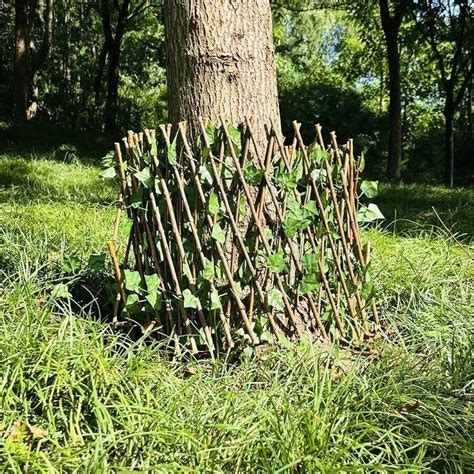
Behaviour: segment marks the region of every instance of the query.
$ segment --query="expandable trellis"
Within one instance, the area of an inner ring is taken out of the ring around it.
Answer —
[[[274,127],[266,128],[266,146],[257,143],[250,120],[239,129],[222,121],[219,126],[200,120],[199,136],[191,142],[186,123],[161,126],[158,140],[154,129],[137,134],[130,131],[122,144],[114,144],[121,189],[113,240],[109,244],[118,287],[114,320],[131,319],[140,323],[144,329],[175,341],[194,352],[201,350],[217,351],[240,344],[256,345],[262,342],[294,337],[359,342],[374,332],[379,323],[371,284],[366,280],[371,248],[361,244],[357,213],[360,158],[354,158],[352,140],[340,147],[333,132],[329,148],[324,144],[320,126],[316,124],[316,140],[307,147],[303,142],[299,124],[295,121],[293,146],[286,146]],[[115,249],[123,207],[127,212],[131,229],[121,265]]]

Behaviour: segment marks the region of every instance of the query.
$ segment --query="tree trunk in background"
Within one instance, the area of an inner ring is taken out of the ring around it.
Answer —
[[[269,0],[165,0],[165,9],[169,118],[170,122],[175,123],[186,119],[190,124],[192,134],[200,117],[207,117],[218,124],[221,115],[236,124],[244,121],[245,117],[252,116],[258,143],[263,143],[265,139],[264,125],[273,120],[280,128],[280,122],[274,52],[272,38],[272,20]]]
[[[52,39],[53,32],[54,12],[54,0],[46,0],[45,9],[44,19],[45,25],[45,30],[43,44],[43,58],[46,65],[48,65],[50,61],[51,57]]]
[[[445,127],[445,175],[446,185],[453,188],[454,182],[454,120],[455,110],[453,92],[448,89],[446,91],[446,100],[444,109]]]
[[[16,0],[15,5],[15,37],[16,43],[15,70],[15,78],[14,107],[13,116],[15,123],[20,123],[26,120],[27,116],[28,100],[29,72],[28,74],[29,64],[29,57],[28,19],[28,0]]]
[[[387,53],[389,68],[389,95],[390,99],[389,108],[389,147],[388,151],[387,176],[393,179],[399,179],[401,175],[401,171],[400,167],[401,161],[402,132],[401,123],[401,96],[400,73],[400,57],[398,49],[397,33],[394,37],[387,36]]]
[[[130,8],[131,0],[123,0],[122,5],[118,2],[114,2],[114,7],[118,14],[116,26],[112,28],[110,4],[109,6],[109,0],[101,0],[100,9],[105,40],[106,55],[102,59],[108,58],[107,83],[107,94],[104,113],[104,130],[107,135],[116,139],[118,133],[117,124],[118,102],[118,94],[120,75],[120,56],[123,40],[128,22],[131,16],[135,16],[137,12],[130,15]]]
[[[107,94],[104,115],[104,130],[107,135],[113,137],[117,134],[117,123],[118,101],[119,73],[120,47],[116,48],[114,43],[114,48],[108,51],[108,57],[107,86]]]
[[[388,158],[386,174],[388,178],[398,180],[401,175],[400,165],[401,161],[402,132],[401,121],[401,99],[400,56],[398,42],[399,31],[403,14],[403,4],[400,2],[397,13],[392,17],[388,5],[388,0],[379,0],[381,19],[382,25],[384,32],[387,50],[387,58],[389,70],[389,94],[390,98],[389,109],[389,139]]]

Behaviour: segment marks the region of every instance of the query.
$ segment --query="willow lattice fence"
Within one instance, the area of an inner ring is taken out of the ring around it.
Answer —
[[[286,146],[273,127],[268,128],[265,146],[257,143],[250,121],[239,129],[222,121],[219,125],[201,121],[198,136],[191,143],[186,123],[161,126],[158,135],[153,129],[138,133],[129,132],[122,144],[115,143],[115,157],[120,183],[120,196],[113,235],[109,248],[118,285],[114,321],[131,320],[139,322],[145,331],[151,331],[195,352],[201,350],[214,352],[237,344],[254,345],[283,337],[359,342],[373,334],[379,324],[372,286],[366,277],[370,261],[370,246],[361,244],[359,220],[378,218],[376,208],[358,205],[360,158],[354,158],[352,140],[340,147],[333,132],[329,147],[324,144],[320,125],[316,126],[315,141],[308,146],[304,144],[298,123],[294,123],[293,146]],[[127,245],[116,249],[121,217],[126,212],[131,227]],[[370,183],[365,188],[365,195],[371,196]]]

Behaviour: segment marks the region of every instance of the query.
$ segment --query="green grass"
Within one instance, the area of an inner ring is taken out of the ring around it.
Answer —
[[[14,140],[0,154],[0,470],[8,472],[359,472],[472,472],[474,463],[474,419],[472,399],[474,372],[474,266],[472,258],[473,190],[454,191],[424,186],[383,187],[378,202],[388,219],[381,227],[364,230],[364,237],[374,244],[372,278],[377,288],[382,315],[390,331],[375,344],[373,356],[355,354],[332,347],[312,347],[303,343],[296,347],[270,348],[252,359],[234,358],[213,364],[207,361],[192,361],[185,365],[167,359],[158,343],[114,333],[104,321],[111,313],[99,301],[111,275],[92,273],[86,262],[92,252],[103,252],[113,224],[115,189],[98,179],[97,159],[103,151],[76,151],[76,158],[58,159],[57,145],[40,148],[15,145]],[[446,226],[459,234],[460,244],[443,227],[430,207],[434,205]],[[57,290],[67,284],[75,299],[58,298]]]

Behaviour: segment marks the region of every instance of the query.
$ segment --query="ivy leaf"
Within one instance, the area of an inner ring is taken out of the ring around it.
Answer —
[[[368,198],[370,199],[376,197],[378,194],[378,181],[366,181],[366,180],[361,183],[361,190],[364,195]]]
[[[246,196],[242,195],[241,197],[240,195],[238,206],[239,204],[239,213],[242,217],[243,216],[246,214],[247,210],[247,201]]]
[[[184,308],[194,309],[198,309],[200,306],[200,302],[198,298],[192,294],[190,290],[186,288],[183,292],[184,304]]]
[[[104,270],[106,262],[106,256],[105,252],[100,254],[91,254],[88,260],[88,264],[91,269],[97,272]]]
[[[152,188],[154,184],[154,177],[149,167],[147,166],[141,170],[133,174],[146,188]]]
[[[138,190],[138,191],[134,193],[131,197],[129,202],[129,206],[133,208],[140,208],[141,204],[142,206],[143,198],[143,190]]]
[[[304,270],[306,274],[314,274],[318,272],[318,257],[316,254],[312,253],[306,253],[302,258],[301,262]]]
[[[269,270],[275,273],[281,273],[285,270],[286,266],[284,258],[284,254],[282,250],[277,253],[269,256],[267,258],[267,266]]]
[[[151,292],[145,297],[147,301],[154,310],[158,310],[162,309],[163,305],[163,300],[162,295],[157,291],[159,290],[153,290],[155,291]]]
[[[209,171],[206,166],[201,165],[199,169],[200,179],[201,183],[206,183],[211,186],[213,185],[214,180],[212,175]]]
[[[68,273],[74,273],[81,269],[82,263],[82,262],[79,257],[75,255],[70,255],[72,256],[65,256],[64,259],[62,266],[64,270]]]
[[[257,169],[254,164],[250,161],[246,164],[244,171],[244,176],[249,185],[257,186],[259,185],[264,175],[264,170],[262,169]]]
[[[230,124],[228,128],[228,133],[231,141],[239,150],[240,152],[241,144],[241,133],[239,129],[232,124]]]
[[[359,209],[357,216],[358,221],[362,223],[367,223],[372,222],[376,220],[385,218],[381,212],[376,204],[371,203],[367,206],[369,207],[363,206]]]
[[[320,286],[320,282],[319,282],[316,274],[312,272],[312,274],[305,275],[305,276],[301,282],[300,289],[301,294],[305,295],[306,294],[312,293],[317,290],[318,290]]]
[[[331,159],[331,155],[329,151],[324,150],[318,147],[311,152],[309,157],[312,162],[314,162],[320,166],[325,162],[323,161],[327,161]]]
[[[216,223],[213,227],[211,237],[215,240],[221,244],[224,244],[225,242],[226,237],[225,233],[222,229],[218,223]]]
[[[170,144],[167,149],[167,157],[169,164],[173,166],[177,164],[177,140],[178,134],[176,134],[173,140]]]
[[[298,185],[299,181],[301,178],[297,169],[289,173],[287,172],[280,173],[275,179],[275,183],[278,188],[283,190],[287,192],[293,191]]]
[[[132,230],[133,222],[131,219],[127,218],[120,223],[119,234],[122,237],[128,237],[130,234]]]
[[[125,270],[124,274],[125,278],[125,286],[128,291],[132,292],[136,292],[140,291],[141,277],[139,273],[140,272],[134,271]]]
[[[101,164],[102,168],[106,168],[115,167],[116,162],[115,157],[115,152],[113,151],[109,151],[101,160]]]
[[[359,172],[362,173],[364,171],[365,167],[365,157],[364,153],[361,153],[360,161],[359,166]]]
[[[160,285],[160,281],[159,277],[155,274],[151,274],[153,275],[146,275],[145,277],[145,281],[148,293],[156,292],[159,289]]]
[[[211,310],[218,310],[222,309],[222,306],[218,292],[215,288],[210,294]]]
[[[51,297],[54,301],[54,299],[65,298],[71,298],[72,296],[66,284],[61,283],[54,286],[51,293]]]
[[[104,179],[112,179],[116,177],[117,175],[117,173],[115,168],[114,166],[112,167],[106,168],[105,170],[100,173],[100,177]]]
[[[283,297],[282,293],[277,289],[273,288],[273,289],[269,290],[267,294],[267,298],[268,304],[269,306],[274,308],[277,310],[284,311]]]
[[[303,206],[294,199],[289,200],[287,211],[283,225],[283,229],[288,238],[292,238],[297,234],[298,230],[303,230],[313,223],[317,214],[315,203],[313,200]]]
[[[307,218],[316,217],[318,214],[317,208],[316,201],[308,201],[303,207]]]
[[[215,215],[219,213],[220,205],[218,197],[212,190],[209,196],[208,209],[211,215]]]
[[[210,147],[211,146],[215,143],[218,133],[218,130],[212,122],[208,122],[207,126],[206,127],[206,136]]]
[[[136,309],[137,309],[137,305],[140,303],[139,296],[135,293],[131,293],[133,294],[128,295],[125,307],[127,310],[132,311]]]
[[[207,281],[211,282],[214,280],[215,276],[215,272],[214,263],[206,258],[204,267],[202,271],[202,278]]]

